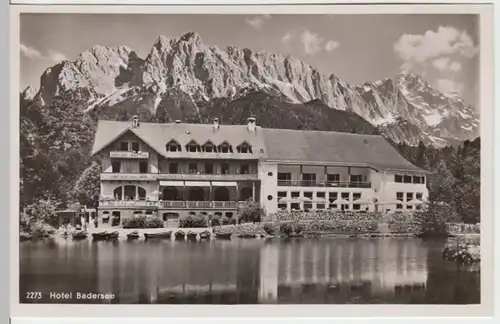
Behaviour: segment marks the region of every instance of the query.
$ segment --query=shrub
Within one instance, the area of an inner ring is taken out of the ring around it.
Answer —
[[[225,217],[222,217],[220,222],[221,222],[222,225],[236,225],[236,219],[232,218],[229,218],[224,216]]]
[[[291,223],[283,223],[281,224],[280,225],[280,232],[285,235],[287,236],[291,235],[293,231],[293,227]]]
[[[419,211],[414,214],[415,222],[417,226],[418,234],[421,236],[448,236],[449,234],[448,221],[452,220],[454,216],[453,210],[449,204],[437,202],[432,201],[425,209]]]
[[[207,227],[207,221],[205,217],[196,215],[190,215],[186,216],[180,217],[179,222],[179,227],[186,228],[198,228]]]
[[[270,223],[265,223],[263,226],[263,230],[269,235],[273,235],[275,231],[275,227],[274,224]]]
[[[255,202],[250,200],[245,202],[243,206],[240,207],[238,211],[239,217],[239,223],[246,223],[250,222],[254,223],[261,222],[261,219],[264,214],[263,210],[260,206],[258,202]]]
[[[303,232],[304,230],[304,225],[300,224],[301,223],[297,223],[293,226],[295,234],[299,234]]]
[[[359,221],[355,222],[347,221],[316,221],[306,224],[304,227],[304,231],[317,232],[326,232],[342,234],[353,234],[370,233],[374,233],[378,232],[378,223],[375,221]]]
[[[128,218],[123,221],[122,227],[126,229],[157,228],[162,228],[163,226],[163,222],[160,218],[154,217],[139,216],[132,218]]]

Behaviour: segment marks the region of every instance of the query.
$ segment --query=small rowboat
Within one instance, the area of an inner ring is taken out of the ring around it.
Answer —
[[[106,240],[108,235],[108,232],[104,231],[105,232],[92,233],[92,236],[93,240]]]
[[[206,239],[210,239],[211,235],[210,231],[206,230],[200,233],[199,234],[200,240]]]
[[[118,239],[119,235],[119,232],[117,231],[113,231],[115,232],[108,233],[107,237],[105,238],[108,240]]]
[[[75,231],[77,232],[73,232],[72,235],[73,240],[75,240],[86,239],[88,235],[86,232],[80,231]]]
[[[128,240],[132,240],[139,239],[140,237],[139,233],[138,231],[134,231],[127,234],[127,238]]]
[[[215,233],[215,237],[218,239],[231,239],[232,233]]]
[[[145,233],[144,236],[146,240],[151,239],[170,239],[172,235],[172,231],[166,231],[168,232],[154,233]]]
[[[188,231],[186,235],[187,237],[187,239],[192,240],[196,240],[197,236],[197,233],[192,231]]]
[[[181,230],[180,230],[176,232],[175,233],[174,235],[176,240],[184,240],[185,236],[185,233]]]

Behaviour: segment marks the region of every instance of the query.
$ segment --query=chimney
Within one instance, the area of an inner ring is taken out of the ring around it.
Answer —
[[[256,119],[254,117],[250,117],[246,120],[248,120],[248,129],[250,132],[254,132],[255,131],[256,123]]]
[[[181,120],[175,120],[175,124],[181,124]]]
[[[139,126],[139,119],[137,115],[134,115],[132,119],[132,127],[134,128],[138,128]]]
[[[214,118],[213,121],[213,127],[214,129],[218,129],[220,127],[219,120],[218,118]]]

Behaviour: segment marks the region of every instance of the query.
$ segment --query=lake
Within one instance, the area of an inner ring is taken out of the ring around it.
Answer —
[[[464,266],[459,268],[455,263],[441,260],[441,251],[446,242],[442,240],[424,240],[413,238],[374,238],[368,239],[336,238],[332,239],[300,239],[278,240],[234,239],[230,241],[214,240],[205,242],[173,241],[137,241],[95,242],[91,240],[77,241],[59,239],[51,241],[22,242],[20,246],[20,301],[24,303],[108,303],[131,304],[326,304],[480,304],[480,272],[478,267]],[[75,298],[77,293],[107,293],[115,295],[113,299],[85,300]],[[68,299],[51,299],[50,292],[72,293]],[[26,292],[41,292],[41,298],[34,298]]]

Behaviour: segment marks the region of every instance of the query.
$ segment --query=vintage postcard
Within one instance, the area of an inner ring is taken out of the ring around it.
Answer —
[[[492,5],[369,5],[174,6],[11,6],[12,159],[12,316],[376,316],[491,316],[493,291],[492,241]]]

